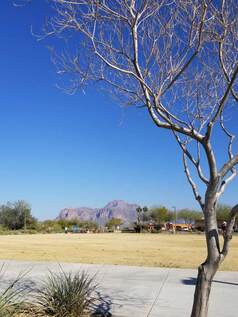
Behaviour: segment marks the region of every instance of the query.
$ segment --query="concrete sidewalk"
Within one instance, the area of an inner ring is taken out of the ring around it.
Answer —
[[[81,270],[85,271],[92,275],[96,274],[96,280],[99,285],[100,293],[105,300],[104,307],[104,311],[113,316],[120,317],[189,317],[190,315],[197,272],[195,270],[181,269],[140,267],[109,265],[98,265],[61,263],[62,270],[75,272]],[[234,317],[238,316],[238,272],[219,272],[216,276],[213,285],[210,304],[209,317]],[[34,262],[12,261],[0,261],[0,265],[5,264],[5,273],[4,278],[6,282],[15,277],[22,271],[30,270],[24,281],[30,285],[35,285],[44,279],[49,271],[56,272],[60,270],[59,264],[51,262]]]

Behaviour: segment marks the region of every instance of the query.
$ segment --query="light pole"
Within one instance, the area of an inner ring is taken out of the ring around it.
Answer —
[[[137,222],[139,229],[139,233],[141,233],[141,217],[142,209],[140,206],[136,208],[137,214]]]
[[[26,233],[26,210],[24,207],[24,233]]]
[[[177,218],[177,211],[176,206],[172,206],[173,210],[174,208],[175,218],[175,232],[176,234],[176,230]]]

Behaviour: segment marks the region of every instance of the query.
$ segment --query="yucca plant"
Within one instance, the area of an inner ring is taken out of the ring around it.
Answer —
[[[94,282],[94,277],[90,277],[89,275],[84,272],[80,273],[66,273],[62,271],[59,273],[50,273],[46,281],[43,285],[38,291],[36,296],[36,300],[39,307],[42,313],[50,316],[61,317],[79,317],[88,315],[96,299],[94,298],[93,294],[97,285]]]
[[[27,272],[23,272],[18,275],[15,279],[0,292],[0,317],[10,317],[17,316],[17,315],[20,311],[23,304],[23,299],[25,294],[26,288],[22,282],[23,277],[25,276]],[[4,270],[3,272],[4,264],[0,269],[0,280],[2,280],[4,276]]]

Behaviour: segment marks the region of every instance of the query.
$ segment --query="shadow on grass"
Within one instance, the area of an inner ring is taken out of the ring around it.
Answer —
[[[191,278],[184,279],[182,280],[182,284],[187,285],[196,285],[197,279],[198,278],[189,277]],[[216,283],[229,285],[238,286],[238,283],[235,283],[223,281],[213,280],[213,283]]]

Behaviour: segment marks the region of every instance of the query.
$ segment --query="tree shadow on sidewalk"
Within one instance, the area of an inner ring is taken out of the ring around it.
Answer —
[[[196,285],[197,279],[197,278],[190,277],[186,279],[184,279],[182,280],[182,284],[187,285]],[[238,283],[229,282],[216,280],[213,280],[213,283],[216,283],[229,285],[238,286]]]
[[[102,295],[101,293],[97,291],[96,293],[97,299],[96,303],[92,305],[92,311],[91,317],[111,317],[112,315],[110,311],[111,311],[111,308],[112,302],[109,296]]]

